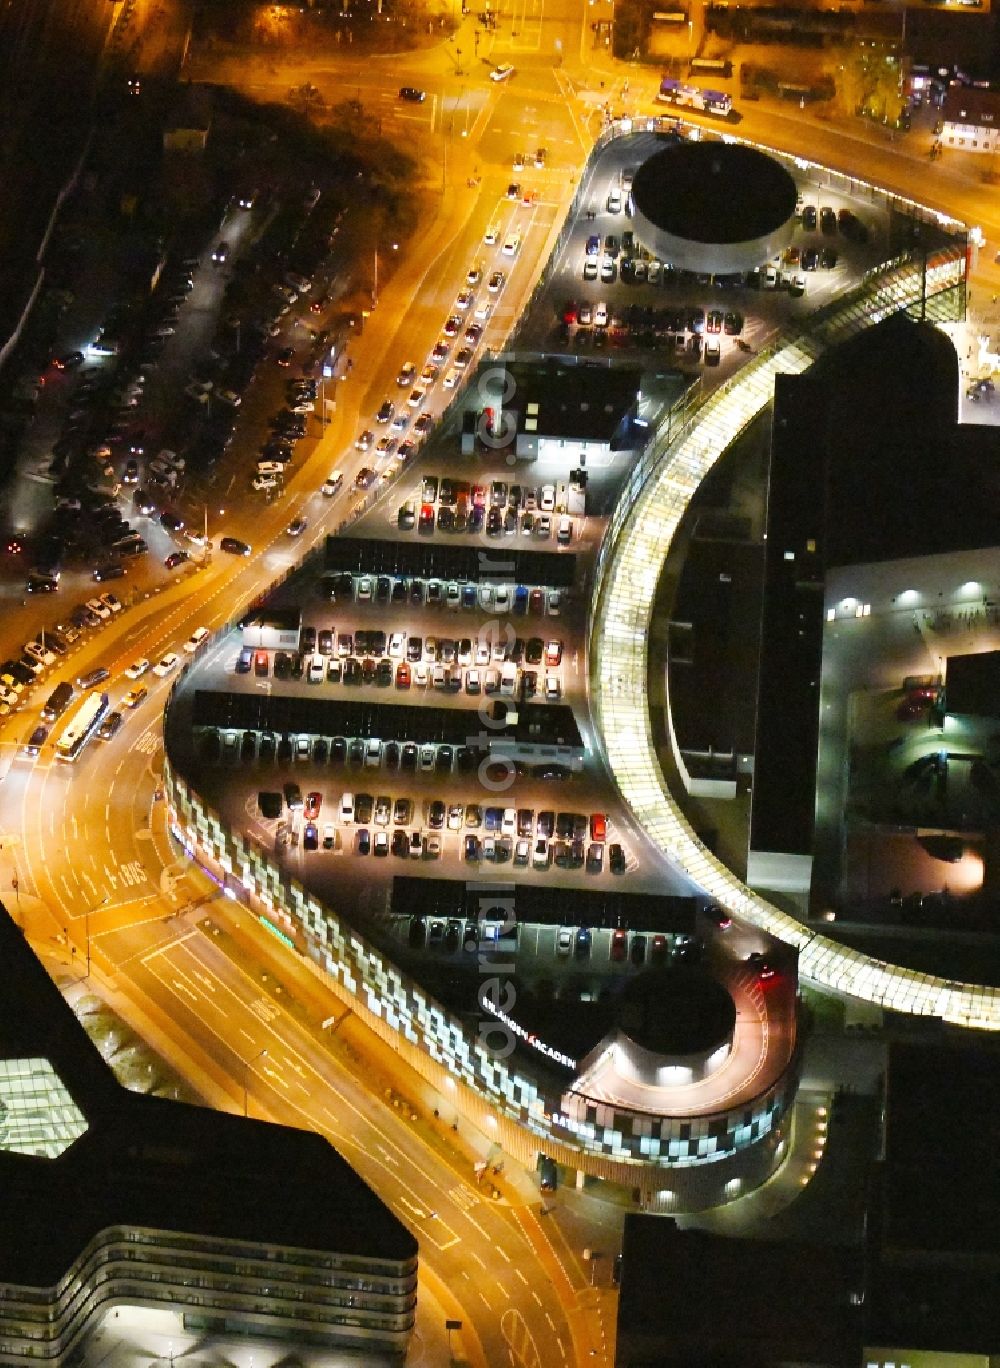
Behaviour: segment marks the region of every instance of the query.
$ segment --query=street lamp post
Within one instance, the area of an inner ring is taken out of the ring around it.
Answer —
[[[376,239],[374,251],[374,268],[372,298],[372,309],[376,307],[378,300],[378,274],[379,252],[379,244],[378,239]],[[393,251],[398,250],[398,243],[394,242],[390,245]]]
[[[250,1070],[255,1063],[268,1055],[268,1049],[265,1047],[249,1060],[245,1061],[243,1075],[243,1111],[244,1117],[248,1117],[248,1088],[249,1074]]]

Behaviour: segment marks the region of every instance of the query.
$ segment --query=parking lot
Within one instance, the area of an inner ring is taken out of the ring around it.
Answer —
[[[518,338],[522,346],[644,359],[647,365],[669,366],[712,386],[734,373],[742,362],[781,329],[793,325],[840,292],[884,255],[888,219],[883,209],[812,180],[806,170],[793,169],[801,197],[794,237],[788,252],[747,276],[710,277],[678,270],[650,255],[632,236],[627,189],[631,170],[663,144],[655,135],[644,133],[612,142],[597,163],[584,195],[585,210],[574,224],[547,287],[523,325]]]

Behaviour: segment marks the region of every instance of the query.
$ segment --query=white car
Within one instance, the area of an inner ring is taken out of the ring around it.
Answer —
[[[521,237],[519,233],[514,233],[505,240],[502,249],[502,253],[509,256],[516,256],[520,249],[521,243]]]
[[[507,808],[503,810],[501,830],[504,835],[512,835],[516,834],[517,824],[517,816],[516,809],[512,808]]]
[[[491,246],[495,246],[499,238],[500,230],[497,225],[491,224],[487,229],[484,238],[484,244]]]
[[[396,379],[396,384],[401,388],[411,385],[416,372],[416,367],[414,363],[408,361],[404,363],[399,372]]]
[[[492,306],[491,301],[487,298],[483,298],[477,305],[474,311],[474,317],[481,322],[485,322],[489,317],[492,311]]]
[[[490,75],[491,81],[500,82],[510,78],[515,72],[515,68],[510,64],[504,63],[498,65],[491,70]]]
[[[38,642],[32,641],[26,644],[24,648],[25,653],[44,666],[50,666],[56,662],[56,654],[42,645]]]
[[[395,659],[402,659],[404,651],[406,636],[405,632],[399,631],[391,633],[388,645],[388,657]]]
[[[619,187],[612,187],[608,194],[607,203],[607,212],[613,214],[617,214],[622,211],[623,203],[621,191]]]
[[[557,953],[561,956],[568,956],[571,950],[573,941],[573,932],[571,928],[567,927],[561,927],[558,932],[557,937]],[[535,860],[537,868],[539,862],[537,848]]]
[[[549,513],[553,512],[555,508],[555,486],[550,484],[542,486],[540,493],[540,509],[542,512]]]
[[[242,402],[242,396],[235,391],[230,389],[221,389],[216,392],[215,397],[221,402],[233,408],[238,408]]]
[[[462,829],[464,822],[464,804],[452,804],[449,808],[447,822],[447,826],[448,830],[458,831]]]
[[[453,366],[447,372],[442,381],[444,388],[449,389],[455,388],[460,378],[460,372],[457,368]]]
[[[272,490],[277,488],[278,482],[276,477],[272,475],[262,475],[258,474],[252,481],[252,489],[257,492]]]
[[[153,668],[153,673],[158,677],[163,678],[172,672],[176,667],[180,660],[180,656],[175,652],[170,652],[163,657]]]
[[[472,304],[474,297],[474,293],[468,289],[463,289],[456,298],[454,307],[461,311],[466,311]]]
[[[184,644],[183,649],[185,653],[194,654],[209,635],[208,629],[203,626],[196,629],[188,640]]]
[[[151,662],[146,658],[140,658],[127,668],[124,672],[127,678],[134,680],[138,679],[144,675],[151,667]]]
[[[342,484],[343,478],[342,472],[334,470],[321,487],[321,492],[324,497],[333,497]]]
[[[547,702],[555,702],[559,700],[561,696],[561,684],[559,678],[553,675],[546,675],[545,680],[545,698]]]
[[[426,398],[426,390],[420,387],[416,387],[410,393],[407,399],[407,405],[411,408],[418,408],[422,406]]]
[[[315,683],[323,683],[326,677],[326,661],[324,656],[318,653],[314,653],[310,659],[308,669],[308,681],[310,684]]]
[[[354,798],[352,793],[344,793],[342,797],[340,809],[340,819],[342,824],[349,824],[353,821],[354,813]]]
[[[596,305],[593,315],[593,321],[595,326],[600,327],[606,327],[608,323],[608,311],[607,304],[602,301]]]
[[[108,620],[112,615],[111,609],[99,599],[95,598],[86,602],[86,607],[95,614],[102,620]]]

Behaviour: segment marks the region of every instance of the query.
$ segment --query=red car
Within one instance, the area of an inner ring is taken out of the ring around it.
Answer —
[[[321,810],[322,802],[322,795],[316,791],[312,791],[307,796],[304,807],[304,820],[308,822],[315,821],[318,817]]]
[[[605,842],[607,837],[607,818],[605,813],[593,813],[590,818],[590,838],[592,842]]]
[[[628,942],[628,935],[626,930],[619,928],[613,931],[611,942],[610,953],[611,960],[617,962],[621,962],[625,960],[627,954]]]
[[[546,666],[553,667],[557,666],[561,663],[562,655],[562,640],[551,640],[546,644],[545,653],[545,662]]]
[[[562,317],[562,321],[569,325],[576,323],[577,319],[577,306],[575,301],[569,300],[564,307]]]
[[[774,977],[776,972],[773,966],[769,963],[761,952],[751,952],[747,957],[747,963],[755,968],[760,979],[764,981]]]

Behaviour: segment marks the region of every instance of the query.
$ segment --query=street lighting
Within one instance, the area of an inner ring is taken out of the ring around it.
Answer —
[[[250,1059],[244,1062],[243,1083],[244,1118],[248,1116],[248,1088],[249,1074],[250,1070],[255,1063],[261,1059],[267,1056],[268,1052],[266,1046]]]
[[[372,308],[376,307],[378,300],[378,278],[379,244],[377,238],[374,250],[374,270],[372,294]],[[398,243],[394,241],[391,245],[393,251],[398,250]]]

